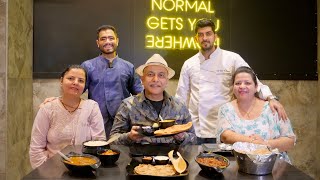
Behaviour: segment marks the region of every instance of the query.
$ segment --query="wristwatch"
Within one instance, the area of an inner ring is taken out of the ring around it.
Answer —
[[[278,101],[279,101],[279,98],[277,96],[273,95],[269,96],[268,96],[267,100],[269,101],[274,99]]]

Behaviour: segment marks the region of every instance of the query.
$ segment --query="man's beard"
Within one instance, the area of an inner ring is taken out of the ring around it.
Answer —
[[[214,45],[215,44],[209,44],[211,45],[204,47],[205,46],[201,46],[201,50],[204,51],[209,51],[213,49]],[[208,41],[207,43],[209,43]]]
[[[103,46],[102,48],[99,48],[101,53],[105,54],[109,54],[107,55],[112,54],[115,52],[116,52],[116,47],[115,47],[110,51],[111,50],[108,51],[104,50]]]
[[[100,49],[100,52],[103,54],[112,54],[116,51],[115,50],[114,48],[112,51],[107,51]]]

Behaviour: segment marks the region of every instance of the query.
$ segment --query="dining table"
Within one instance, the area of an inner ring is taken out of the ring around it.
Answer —
[[[157,146],[153,147],[146,145],[139,145],[135,144],[130,146],[120,145],[111,145],[111,149],[115,149],[120,151],[120,156],[113,166],[101,166],[93,173],[89,175],[79,175],[68,170],[63,163],[60,155],[56,154],[41,165],[22,178],[24,180],[28,180],[35,179],[39,180],[54,179],[68,180],[77,179],[108,179],[112,180],[127,179],[155,179],[158,177],[142,176],[137,176],[128,172],[128,167],[134,157],[146,155],[145,153],[154,154],[166,152],[177,147],[165,146]],[[220,174],[211,174],[203,171],[195,160],[196,156],[200,153],[204,151],[203,145],[187,145],[183,146],[180,146],[175,150],[179,151],[188,164],[187,173],[185,176],[178,176],[173,179],[175,179],[205,180],[206,179],[249,179],[262,180],[277,179],[281,180],[286,179],[294,180],[295,179],[303,180],[314,179],[297,168],[280,158],[277,158],[271,174],[263,175],[252,175],[238,171],[238,165],[235,159],[232,155],[224,156],[229,159],[230,165]],[[70,145],[61,150],[62,153],[67,154],[71,152],[79,153],[83,153],[83,147],[80,145]],[[161,179],[172,179],[172,177],[161,177]]]

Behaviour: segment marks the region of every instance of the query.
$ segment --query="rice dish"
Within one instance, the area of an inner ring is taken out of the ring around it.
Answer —
[[[83,145],[88,146],[103,146],[107,145],[107,142],[105,141],[101,141],[97,140],[99,141],[88,141],[83,144]]]

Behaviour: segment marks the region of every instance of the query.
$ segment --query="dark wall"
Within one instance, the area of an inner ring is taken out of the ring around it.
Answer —
[[[131,62],[137,67],[145,62],[152,54],[157,53],[161,54],[176,72],[175,78],[179,78],[180,69],[184,61],[196,53],[197,49],[179,49],[171,50],[158,48],[150,49],[145,49],[145,35],[151,31],[146,28],[146,18],[151,15],[150,4],[151,0],[34,0],[34,78],[57,78],[59,73],[69,64],[77,64],[97,56],[99,52],[96,46],[96,28],[103,24],[112,24],[118,29],[120,41],[118,49],[119,56]],[[316,43],[317,37],[316,0],[310,0],[266,0],[262,1],[250,0],[212,0],[212,5],[215,10],[215,15],[199,14],[191,12],[173,12],[164,16],[181,17],[185,19],[189,17],[195,18],[208,17],[213,19],[218,18],[222,24],[218,34],[221,38],[221,48],[234,51],[240,54],[256,72],[260,79],[302,79],[317,80],[317,47]],[[185,30],[183,31],[171,30],[158,32],[160,37],[167,34],[176,35],[194,36],[194,32]],[[162,11],[155,15],[162,16]]]

